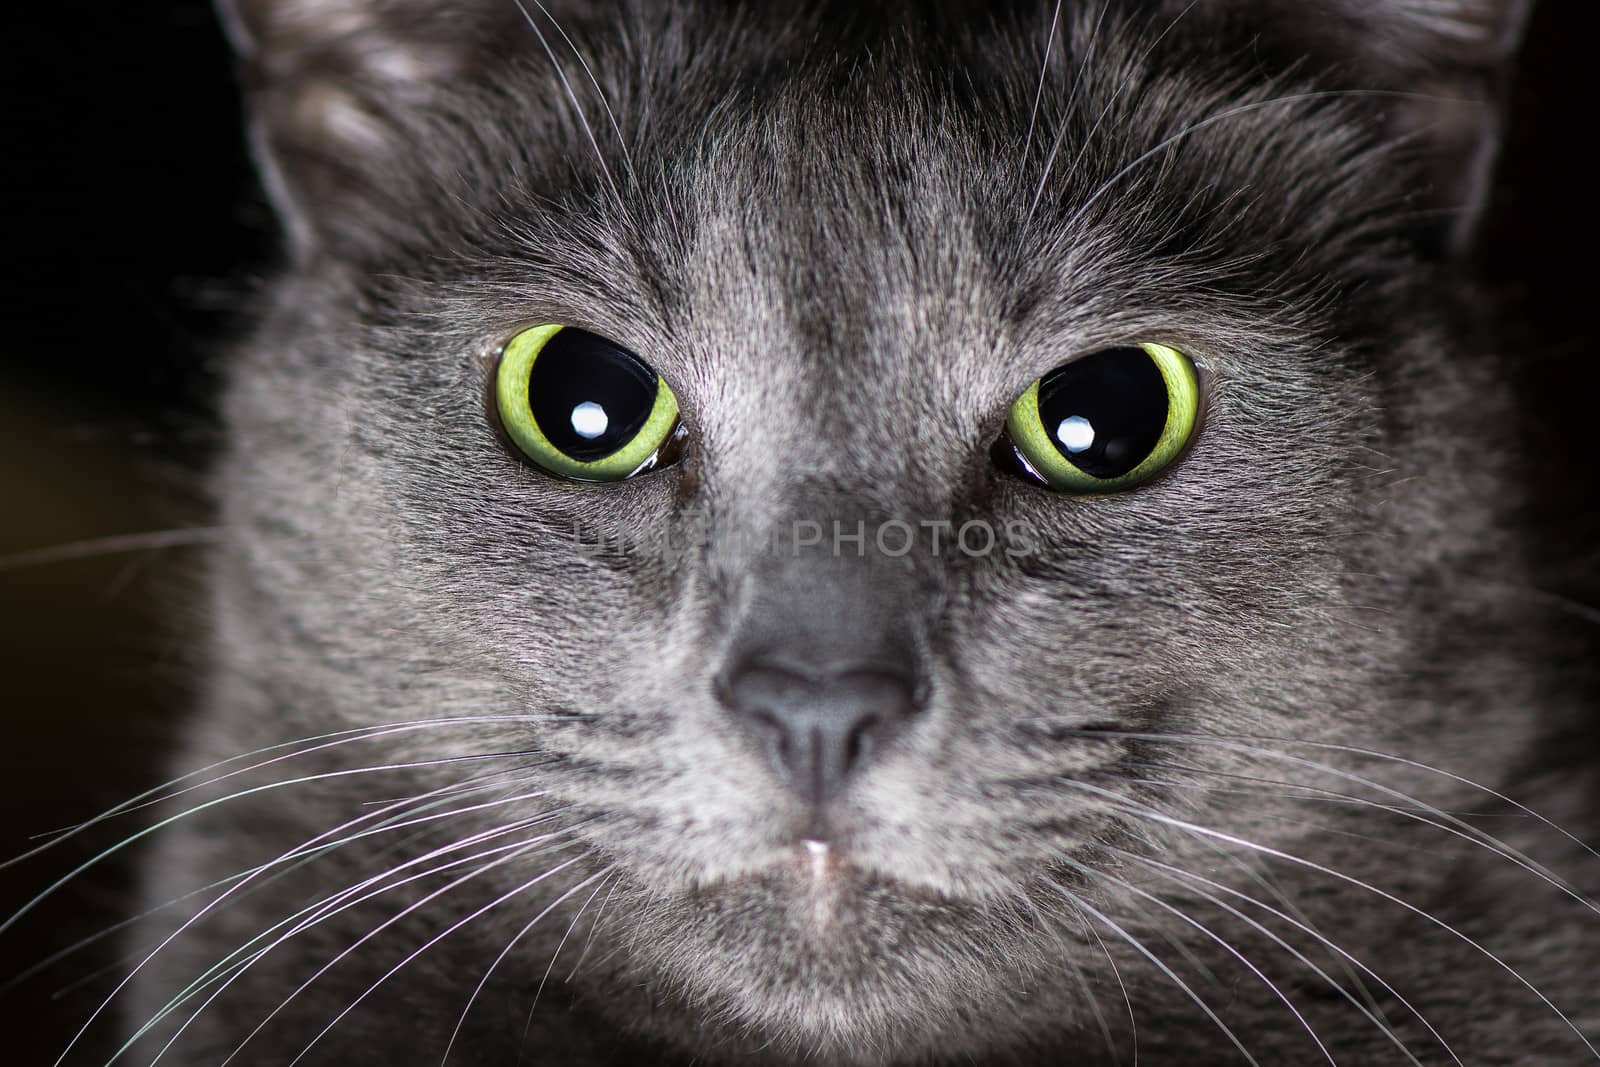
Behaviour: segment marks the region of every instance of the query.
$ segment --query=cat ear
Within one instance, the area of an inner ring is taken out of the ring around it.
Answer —
[[[1397,92],[1389,114],[1393,132],[1422,152],[1423,172],[1428,176],[1427,205],[1448,220],[1441,236],[1451,251],[1462,252],[1472,241],[1488,199],[1503,128],[1510,78],[1533,0],[1335,0],[1342,17],[1338,29],[1365,87]],[[1284,18],[1291,20],[1305,12],[1297,2]]]
[[[445,86],[469,77],[511,38],[511,20],[525,17],[513,0],[500,4],[464,4],[425,0],[217,0],[222,20],[239,59],[255,150],[266,187],[287,230],[292,252],[301,257],[323,246],[360,242],[373,231],[374,214],[402,198],[408,167],[408,124]]]

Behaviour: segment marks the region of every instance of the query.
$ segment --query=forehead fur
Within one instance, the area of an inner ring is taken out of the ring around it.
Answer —
[[[1283,6],[1230,0],[1168,3],[809,5],[801,11],[737,4],[706,20],[670,4],[634,6],[370,3],[241,1],[233,19],[254,88],[263,149],[297,243],[366,258],[403,242],[436,252],[441,234],[407,232],[454,201],[498,227],[501,197],[578,200],[583,211],[647,207],[626,220],[655,222],[683,177],[744,141],[768,151],[769,177],[802,189],[805,166],[826,203],[869,210],[879,197],[840,198],[844,181],[868,176],[877,184],[962,156],[973,188],[1023,204],[1031,220],[1034,197],[1060,196],[1075,177],[1108,178],[1095,164],[1128,163],[1101,150],[1112,145],[1149,150],[1187,125],[1206,124],[1180,140],[1227,139],[1216,159],[1285,169],[1302,160],[1307,180],[1327,170],[1298,144],[1280,144],[1241,156],[1235,148],[1287,134],[1314,108],[1343,111],[1372,138],[1397,141],[1393,105],[1424,76],[1446,82],[1468,66],[1456,47],[1498,24],[1487,3],[1395,5],[1379,20],[1354,3]],[[1292,91],[1350,94],[1271,104]],[[1218,118],[1218,105],[1251,101],[1257,103],[1235,117]],[[1011,214],[988,215],[997,227],[1015,223]]]

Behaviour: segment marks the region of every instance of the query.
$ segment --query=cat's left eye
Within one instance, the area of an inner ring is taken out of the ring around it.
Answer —
[[[529,460],[552,475],[572,481],[616,482],[668,465],[676,456],[683,434],[676,397],[658,373],[631,351],[597,334],[573,327],[547,323],[521,331],[502,350],[495,376],[495,401],[500,423],[508,437]]]
[[[1102,350],[1071,361],[1034,382],[1012,406],[996,454],[999,462],[1024,478],[1065,493],[1088,494],[1128,489],[1145,481],[1170,465],[1183,453],[1197,426],[1200,404],[1199,380],[1192,362],[1179,351],[1163,345],[1148,343]]]

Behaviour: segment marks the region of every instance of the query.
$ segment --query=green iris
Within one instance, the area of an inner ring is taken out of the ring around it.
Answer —
[[[1180,456],[1195,431],[1200,407],[1200,387],[1192,361],[1176,350],[1157,343],[1103,350],[1072,361],[1034,382],[1011,407],[1006,425],[1015,456],[1026,475],[1058,491],[1082,494],[1128,489],[1154,476]]]
[[[598,335],[573,327],[548,323],[523,330],[504,347],[496,372],[495,397],[500,421],[507,435],[532,462],[554,476],[576,481],[609,482],[622,480],[666,464],[664,454],[680,426],[676,396],[657,373],[632,352]]]

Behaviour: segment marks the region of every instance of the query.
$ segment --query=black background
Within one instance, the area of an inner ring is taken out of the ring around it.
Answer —
[[[22,852],[32,836],[81,820],[154,783],[190,699],[185,684],[196,631],[190,549],[93,554],[80,559],[30,562],[16,554],[129,532],[203,526],[208,520],[197,482],[214,440],[215,353],[239,326],[253,279],[272,261],[274,232],[246,160],[228,55],[207,4],[199,0],[18,6],[7,10],[7,203],[4,356],[0,361],[0,835],[0,858]],[[1513,123],[1482,265],[1505,299],[1515,343],[1515,382],[1536,417],[1528,442],[1506,441],[1503,428],[1484,427],[1484,448],[1529,447],[1534,509],[1543,529],[1541,588],[1594,607],[1596,510],[1588,499],[1600,453],[1600,347],[1594,215],[1600,124],[1579,3],[1547,0],[1536,15],[1514,100]],[[48,1064],[104,980],[56,996],[110,961],[92,950],[0,994],[6,1063]],[[128,911],[121,866],[70,883],[57,898],[0,936],[0,982]],[[6,915],[84,854],[72,846],[0,873],[0,916]]]

